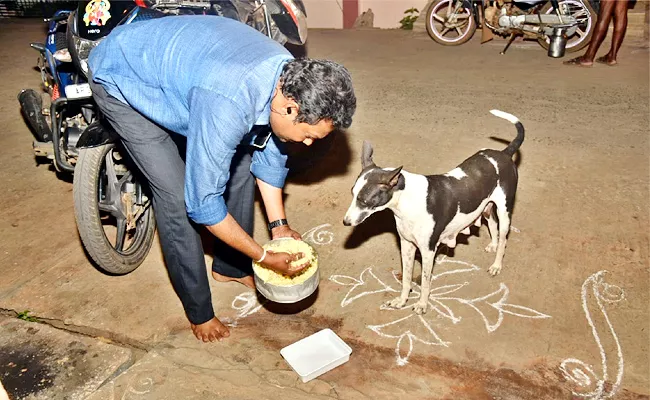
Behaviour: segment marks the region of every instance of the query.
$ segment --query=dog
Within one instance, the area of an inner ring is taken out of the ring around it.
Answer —
[[[524,141],[524,126],[515,116],[498,110],[490,110],[493,115],[507,120],[516,126],[517,137],[503,150],[484,149],[471,156],[452,170],[442,175],[419,175],[405,171],[401,168],[379,168],[372,160],[373,148],[369,142],[364,141],[361,160],[362,169],[352,189],[353,199],[342,223],[347,226],[357,226],[374,213],[389,208],[394,214],[400,241],[402,265],[402,295],[384,304],[391,308],[403,308],[406,304],[411,290],[415,251],[419,248],[422,258],[421,298],[412,308],[418,314],[424,314],[427,309],[430,287],[430,281],[437,250],[441,243],[454,249],[458,233],[469,235],[471,225],[481,226],[481,217],[486,218],[491,240],[485,251],[496,252],[496,259],[488,271],[493,277],[501,271],[518,180],[518,170],[512,158]]]

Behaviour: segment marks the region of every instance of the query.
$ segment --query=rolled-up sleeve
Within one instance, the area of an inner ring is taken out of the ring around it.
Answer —
[[[223,197],[229,177],[230,165],[239,141],[248,131],[250,127],[238,106],[229,99],[213,91],[195,87],[189,93],[189,119],[187,141],[185,183],[185,202],[188,215],[194,222],[205,225],[213,225],[222,221],[226,216],[228,211]]]
[[[283,145],[274,134],[268,141],[266,147],[261,151],[255,151],[253,155],[251,166],[251,171],[255,177],[275,187],[280,188],[284,186],[288,171],[286,167],[287,156],[283,151]]]

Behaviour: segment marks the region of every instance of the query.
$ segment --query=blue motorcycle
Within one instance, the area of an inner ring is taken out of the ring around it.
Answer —
[[[76,221],[80,237],[87,252],[99,268],[111,274],[126,274],[136,269],[149,253],[155,235],[155,219],[147,189],[110,126],[102,117],[94,103],[88,80],[87,58],[91,50],[117,26],[173,14],[204,14],[224,16],[247,24],[283,44],[304,45],[307,33],[305,8],[300,0],[222,0],[202,1],[163,0],[155,2],[135,1],[113,1],[109,6],[106,0],[80,1],[76,9],[56,12],[52,18],[47,19],[48,32],[45,43],[32,43],[31,47],[39,52],[38,64],[45,92],[28,89],[22,90],[18,96],[22,111],[35,139],[33,144],[35,156],[39,159],[48,159],[60,173],[73,173],[73,195]]]

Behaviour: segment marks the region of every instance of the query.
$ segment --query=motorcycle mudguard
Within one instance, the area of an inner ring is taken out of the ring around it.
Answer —
[[[76,145],[77,149],[95,147],[109,143],[116,142],[118,137],[116,133],[110,128],[101,123],[99,120],[95,120],[83,131]]]

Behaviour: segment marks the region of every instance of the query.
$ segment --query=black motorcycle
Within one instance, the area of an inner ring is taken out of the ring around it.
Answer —
[[[116,27],[144,20],[179,14],[199,14],[224,16],[247,24],[283,44],[305,45],[307,35],[306,13],[301,0],[258,0],[176,1],[162,0],[153,2],[135,1],[112,2],[110,9],[103,9],[102,0],[82,1],[75,10],[57,12],[54,17],[45,21],[50,24],[46,44],[32,43],[32,47],[40,52],[39,65],[47,96],[30,89],[21,91],[18,97],[22,111],[35,137],[34,150],[36,157],[50,159],[57,170],[63,173],[73,173],[73,193],[76,222],[84,248],[100,269],[113,274],[125,274],[137,269],[149,253],[155,235],[155,220],[148,191],[120,143],[116,134],[102,117],[93,101],[88,79],[87,59],[91,50]],[[89,24],[84,20],[98,19],[101,23]],[[106,12],[110,12],[111,18],[106,18]]]
[[[482,26],[482,43],[492,39],[494,35],[509,36],[509,40],[501,54],[505,54],[509,46],[517,36],[537,40],[542,47],[547,50],[552,57],[562,57],[565,52],[574,52],[580,50],[589,44],[596,24],[597,14],[593,7],[597,0],[434,0],[426,13],[426,27],[431,38],[439,44],[450,46],[460,45],[469,41],[478,27]]]

